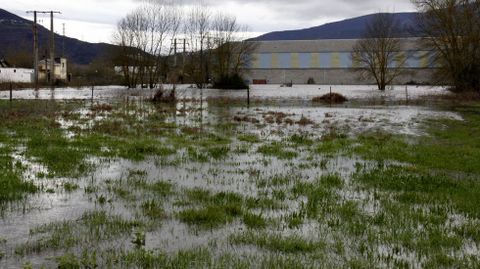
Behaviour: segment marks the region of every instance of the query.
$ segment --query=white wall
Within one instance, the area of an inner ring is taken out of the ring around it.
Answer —
[[[33,69],[15,68],[0,68],[0,82],[5,82],[26,83],[32,83],[33,81],[33,75],[34,71]]]

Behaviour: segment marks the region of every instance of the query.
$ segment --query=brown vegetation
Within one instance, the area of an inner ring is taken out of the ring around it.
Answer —
[[[322,102],[339,103],[343,103],[347,101],[348,101],[348,99],[342,95],[337,93],[329,93],[321,96],[315,97],[311,100],[314,102]]]
[[[152,99],[153,102],[164,103],[172,103],[177,101],[176,92],[175,90],[170,90],[170,91],[167,95],[167,91],[163,89],[158,89]]]
[[[251,123],[256,124],[260,122],[259,120],[253,117],[243,116],[234,116],[234,121],[239,122],[247,122]]]
[[[302,126],[308,125],[312,125],[316,123],[312,121],[312,120],[308,118],[303,115],[302,116],[300,120],[295,123]]]

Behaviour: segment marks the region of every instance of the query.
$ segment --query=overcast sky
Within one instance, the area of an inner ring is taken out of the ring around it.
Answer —
[[[202,3],[215,9],[235,15],[240,23],[248,25],[252,31],[251,36],[273,31],[306,28],[344,19],[382,11],[397,12],[414,11],[414,6],[407,0],[280,0],[203,0]],[[91,42],[111,42],[112,33],[118,20],[123,17],[138,5],[139,0],[28,0],[0,0],[2,3],[0,7],[28,19],[33,20],[33,15],[26,15],[25,10],[57,10],[62,12],[55,23],[55,32],[62,33],[62,24],[65,23],[66,29],[66,35]],[[201,2],[194,0],[177,0],[176,2],[186,5]],[[49,27],[49,17],[43,17],[42,25]]]

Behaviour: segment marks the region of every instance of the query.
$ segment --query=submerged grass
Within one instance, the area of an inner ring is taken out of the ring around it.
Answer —
[[[233,235],[230,239],[231,243],[237,244],[254,245],[272,251],[277,251],[285,253],[307,253],[320,250],[324,248],[325,244],[324,242],[316,241],[309,239],[305,239],[297,235],[284,236],[280,235],[269,234],[265,232],[258,234],[251,232],[248,232],[237,235]]]
[[[0,191],[0,208],[1,210],[1,205],[5,203],[22,199],[26,194],[38,192],[37,186],[33,183],[28,181],[23,180],[21,163],[15,162],[11,157],[12,151],[9,149],[4,147],[0,147]]]
[[[465,121],[439,120],[426,123],[428,136],[417,137],[380,133],[364,133],[357,136],[347,136],[332,130],[324,134],[271,132],[280,136],[281,143],[259,138],[269,136],[261,129],[261,135],[246,134],[238,125],[204,123],[192,126],[167,122],[169,108],[155,107],[150,114],[143,109],[124,111],[116,106],[95,109],[86,116],[71,112],[79,105],[25,102],[26,108],[14,105],[10,108],[0,101],[1,119],[0,128],[0,204],[21,199],[38,188],[22,177],[24,167],[12,158],[13,150],[24,146],[26,157],[48,167],[48,173],[38,172],[35,177],[47,186],[47,190],[57,191],[52,185],[60,184],[66,192],[75,192],[82,183],[75,178],[89,173],[95,164],[88,160],[123,158],[134,161],[125,177],[99,182],[92,180],[85,188],[85,194],[96,207],[113,211],[88,211],[77,219],[54,222],[31,228],[29,240],[13,247],[20,257],[56,251],[58,267],[119,268],[336,268],[399,268],[420,267],[425,268],[478,267],[480,258],[475,249],[480,243],[479,222],[480,186],[478,182],[480,155],[480,145],[476,135],[480,129],[480,106],[457,109]],[[228,224],[234,224],[247,231],[209,240],[207,248],[181,250],[177,252],[144,249],[151,230],[156,231],[171,217],[185,223],[190,230],[181,240],[212,233]],[[178,190],[170,181],[154,180],[145,165],[151,156],[163,175],[163,168],[178,171],[183,175],[169,179],[181,185],[193,178],[207,184],[202,188]],[[337,157],[372,160],[373,165],[353,164],[351,177],[335,166]],[[226,242],[255,250],[253,255],[219,250]],[[62,129],[56,120],[60,117],[78,123],[81,127]],[[262,155],[263,161],[241,159],[256,151]],[[190,165],[194,162],[207,164],[213,168],[207,171]],[[129,219],[116,214],[117,210],[124,210],[136,218]],[[127,246],[118,247],[108,242],[126,242]],[[42,105],[33,109],[31,103]]]
[[[143,225],[140,221],[128,220],[116,215],[110,215],[103,211],[90,211],[84,213],[79,219],[75,220],[55,222],[48,224],[35,227],[30,230],[31,239],[27,242],[19,245],[15,248],[15,253],[20,256],[23,256],[34,253],[38,254],[48,250],[68,250],[79,245],[85,245],[102,242],[102,241],[114,239],[120,236],[129,236],[133,228]]]

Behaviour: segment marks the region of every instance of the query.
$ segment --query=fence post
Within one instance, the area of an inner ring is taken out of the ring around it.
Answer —
[[[13,89],[13,86],[11,82],[10,81],[9,90],[9,94],[10,92],[9,99],[11,103],[13,99],[13,91],[12,93]]]
[[[247,91],[247,105],[249,108],[250,104],[250,89],[248,86]]]
[[[406,85],[405,88],[406,99],[407,105],[409,100],[408,91],[408,85]]]

